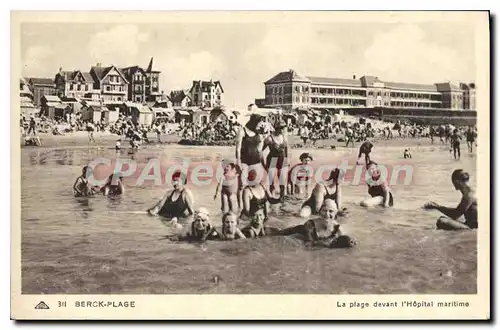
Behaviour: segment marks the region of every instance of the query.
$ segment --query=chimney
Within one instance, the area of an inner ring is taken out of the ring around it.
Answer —
[[[356,79],[356,75],[354,74],[352,79],[355,80]]]
[[[62,67],[59,67],[59,73],[63,72],[62,71]]]
[[[99,61],[96,65],[96,67],[101,67],[102,65]]]

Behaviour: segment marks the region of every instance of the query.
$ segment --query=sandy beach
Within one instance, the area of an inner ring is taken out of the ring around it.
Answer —
[[[95,143],[89,144],[87,132],[83,131],[76,132],[57,136],[50,134],[39,134],[42,143],[42,147],[46,148],[67,147],[82,147],[86,146],[90,148],[114,146],[115,141],[123,137],[107,132],[102,133],[98,132],[94,133]],[[398,138],[388,139],[381,138],[375,139],[374,146],[401,148],[402,153],[405,148],[416,149],[424,147],[439,147],[448,148],[448,144],[444,144],[439,141],[439,138],[434,138],[434,145],[429,138]],[[345,142],[339,142],[334,139],[318,140],[314,145],[309,140],[305,146],[299,136],[289,136],[289,146],[293,149],[333,149],[331,148],[340,149],[345,148]],[[183,139],[176,134],[170,134],[166,135],[161,135],[161,144],[177,144]],[[157,137],[155,133],[149,133],[148,137],[151,141],[149,146],[158,145],[157,141]],[[126,149],[129,145],[128,140],[121,140],[122,147]],[[227,141],[226,147],[233,145],[232,141]],[[355,148],[359,147],[362,142],[355,142]],[[22,148],[37,148],[39,147],[24,146],[23,144]],[[142,146],[148,146],[148,144]]]

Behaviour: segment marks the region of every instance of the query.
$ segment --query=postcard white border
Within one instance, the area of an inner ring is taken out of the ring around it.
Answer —
[[[37,295],[21,295],[20,196],[20,138],[17,129],[12,129],[11,142],[11,289],[11,316],[16,319],[220,319],[435,319],[487,319],[490,312],[490,252],[489,247],[490,221],[482,220],[478,233],[478,245],[477,294],[473,295],[257,295]],[[466,20],[476,20],[476,52],[477,74],[476,85],[490,87],[489,17],[487,12],[275,12],[212,12],[208,15],[203,12],[91,12],[13,12],[11,16],[11,86],[17,86],[20,73],[20,23],[25,22],[138,22],[229,22],[263,22],[270,19],[292,21],[298,19],[320,21],[346,21],[423,22],[431,20],[447,21]],[[490,115],[490,89],[481,87],[477,94],[478,115],[478,169],[477,192],[480,203],[479,215],[480,219],[489,219],[490,215]],[[392,308],[340,309],[336,307],[337,301],[355,301],[373,303],[377,301],[466,301],[471,305],[467,308]],[[71,303],[77,300],[96,300],[135,301],[135,308],[70,308]],[[18,127],[19,101],[17,88],[11,88],[11,128]],[[64,309],[36,310],[32,309],[41,299],[50,306],[56,306],[58,301],[67,301],[68,307]]]

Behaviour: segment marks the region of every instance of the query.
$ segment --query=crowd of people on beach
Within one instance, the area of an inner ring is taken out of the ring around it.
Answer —
[[[195,208],[196,197],[187,186],[187,174],[177,171],[171,177],[173,189],[165,194],[162,199],[146,211],[152,216],[158,216],[174,226],[179,234],[174,237],[181,240],[198,241],[214,239],[229,240],[274,235],[298,235],[309,244],[338,248],[348,248],[356,245],[355,239],[343,231],[338,219],[348,216],[348,210],[343,207],[342,184],[344,173],[340,168],[332,169],[325,181],[312,183],[309,163],[313,162],[313,154],[306,152],[300,155],[298,163],[292,166],[289,172],[286,162],[289,157],[287,130],[288,125],[282,121],[276,121],[271,129],[265,117],[253,113],[245,125],[235,132],[235,151],[236,159],[223,161],[223,174],[219,179],[214,196],[215,201],[220,194],[222,230],[217,230],[213,224],[209,211],[204,207]],[[434,202],[427,203],[422,207],[427,210],[439,210],[443,215],[437,221],[437,228],[446,230],[473,229],[478,228],[477,215],[477,202],[474,190],[469,184],[469,174],[460,168],[451,173],[451,180],[454,187],[462,193],[462,199],[456,208],[445,207]],[[360,203],[361,207],[371,208],[377,206],[389,208],[395,204],[395,197],[388,184],[381,176],[380,166],[372,158],[374,143],[373,135],[367,134],[359,149],[356,163],[365,165],[369,178],[366,183],[369,197]],[[301,199],[305,199],[297,215],[305,220],[304,224],[281,229],[267,226],[270,205],[285,204],[285,195],[294,196]],[[95,187],[87,179],[91,169],[84,167],[82,174],[76,181],[73,188],[75,196],[81,197],[101,193],[105,195],[123,195],[124,189],[119,172],[111,175],[102,187]],[[452,148],[456,148],[458,129],[453,129],[449,139]],[[278,179],[267,185],[270,171],[276,174]],[[406,149],[404,157],[411,157],[411,153]],[[466,130],[472,137],[474,130],[470,128]],[[240,221],[248,222],[246,226],[240,227]],[[466,221],[458,220],[463,215]],[[188,225],[185,229],[181,223]]]

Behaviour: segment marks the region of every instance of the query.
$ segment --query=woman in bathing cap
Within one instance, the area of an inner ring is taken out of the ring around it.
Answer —
[[[439,217],[436,224],[438,229],[449,230],[472,229],[478,229],[477,202],[475,191],[469,184],[469,174],[461,169],[457,169],[452,173],[451,178],[452,184],[454,185],[455,189],[460,191],[462,195],[461,200],[457,207],[453,208],[442,206],[434,202],[430,202],[424,205],[424,208],[428,210],[437,210],[444,214],[444,216]],[[464,215],[465,222],[460,221],[457,219]]]
[[[191,191],[185,186],[187,179],[186,175],[177,170],[172,176],[172,180],[173,190],[165,194],[163,198],[152,208],[147,211],[151,215],[159,215],[167,219],[176,221],[180,218],[185,218],[193,216],[193,199]]]

